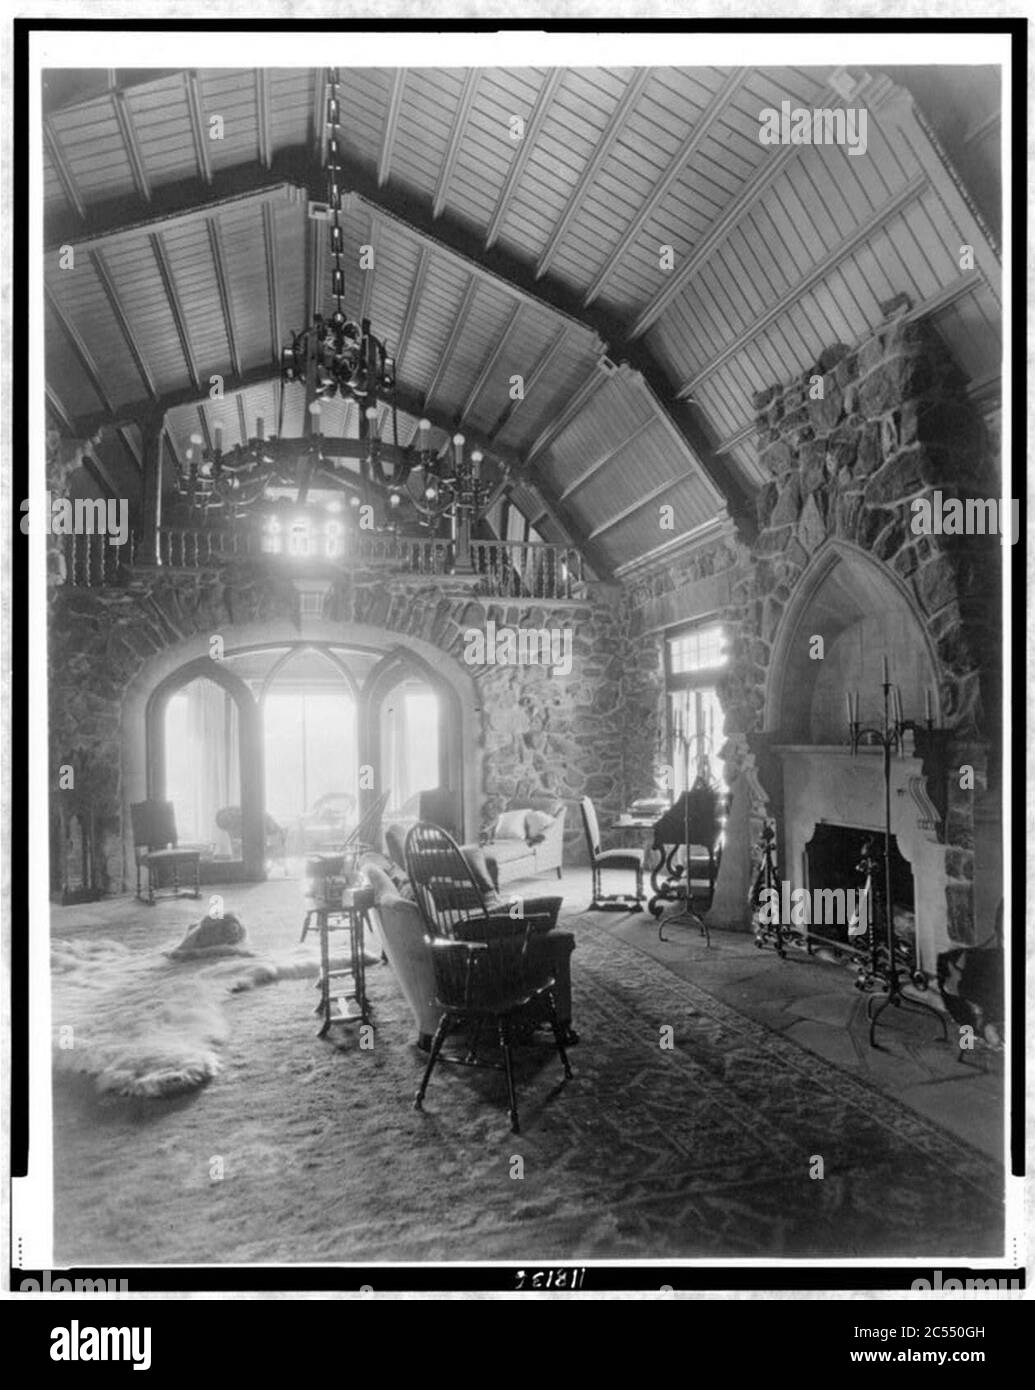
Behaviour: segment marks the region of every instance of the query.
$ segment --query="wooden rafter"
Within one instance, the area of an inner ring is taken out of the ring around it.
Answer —
[[[124,448],[133,460],[139,474],[143,472],[143,459],[142,452],[137,446],[128,427],[121,427],[116,432]]]
[[[103,254],[98,247],[89,253],[91,263],[115,319],[146,390],[153,400],[158,393],[154,378],[144,359],[143,354],[135,337]]]
[[[606,467],[648,429],[658,422],[653,414],[633,429],[631,433],[577,475],[572,481],[568,483],[560,494],[560,500],[565,501],[576,491]]]
[[[511,402],[490,433],[490,438],[494,438],[508,427],[523,402],[533,396],[538,385],[561,349],[568,339],[571,331],[570,326],[564,324],[541,356],[529,376],[525,379],[523,395],[517,400]]]
[[[267,201],[263,206],[263,236],[265,267],[269,312],[271,360],[279,362],[281,350],[285,337],[281,314],[279,294],[279,278],[277,262],[277,243],[274,208]],[[239,366],[236,374],[240,374]]]
[[[241,363],[234,323],[227,270],[218,220],[210,217],[207,223],[208,239],[214,267],[231,367],[235,376],[240,375]]]
[[[52,384],[48,382],[45,387],[47,404],[65,432],[70,436],[74,433],[73,417],[67,409]]]
[[[467,69],[461,96],[455,111],[444,160],[437,180],[432,206],[432,217],[437,219],[443,212],[460,147],[463,141],[471,109],[478,89],[480,75],[477,69]]]
[[[65,158],[60,140],[50,121],[45,118],[43,122],[43,132],[44,140],[50,159],[63,190],[66,200],[74,211],[76,218],[82,221],[86,216],[86,208],[81,194]]]
[[[430,259],[430,251],[426,246],[422,246],[419,254],[418,263],[407,304],[406,314],[395,355],[397,371],[401,370],[403,360],[422,301],[423,291]]]
[[[209,144],[206,132],[198,78],[196,70],[190,70],[183,73],[185,90],[198,175],[206,185],[211,184],[213,175],[209,151]]]
[[[685,475],[681,475],[658,485],[589,532],[587,539],[593,541],[657,500],[685,481]]]
[[[454,352],[462,337],[475,298],[479,288],[479,279],[473,273],[468,280],[460,307],[455,317],[452,330],[445,346],[440,355],[438,366],[425,394],[426,405],[432,403],[451,361]]]
[[[271,168],[273,157],[273,144],[269,86],[269,79],[265,68],[256,68],[255,73],[257,139],[259,162],[267,169]]]
[[[380,187],[389,181],[392,158],[406,82],[406,68],[397,68],[394,72],[391,91],[389,98],[379,154],[377,180]]]
[[[529,124],[518,144],[485,236],[485,246],[488,250],[496,242],[509,210],[510,202],[519,185],[550,106],[564,76],[564,69],[554,68],[550,72],[536,100],[535,107]]]
[[[856,228],[820,260],[814,263],[807,272],[730,343],[723,346],[718,355],[710,359],[707,366],[682,383],[675,391],[678,398],[688,397],[698,385],[716,372],[733,356],[756,337],[810,289],[821,282],[856,249],[922,195],[929,186],[926,176],[920,175],[913,179],[891,199]]]
[[[185,316],[161,234],[156,232],[149,235],[149,243],[157,265],[190,380],[195,387],[199,387],[200,381],[196,360],[192,348]]]
[[[369,317],[370,308],[377,271],[382,226],[382,222],[376,211],[372,211],[370,218],[370,244],[372,252],[370,267],[360,270],[361,284],[360,321]]]
[[[80,334],[71,321],[65,314],[52,290],[45,284],[44,289],[46,301],[56,321],[84,371],[94,391],[108,416],[114,415],[115,407],[105,385],[99,369]],[[95,431],[91,430],[88,434],[92,435]]]
[[[613,151],[615,143],[629,116],[639,100],[650,76],[650,69],[644,68],[638,70],[629,82],[613,112],[592,156],[587,162],[543,251],[536,269],[536,278],[541,278],[548,270],[571,223],[580,211],[585,198],[605,163]]]
[[[151,189],[143,156],[133,123],[132,117],[124,93],[114,86],[110,92],[113,109],[132,174],[134,185],[138,194],[144,201],[149,202],[151,198]]]
[[[531,462],[542,454],[552,441],[560,435],[609,377],[595,361],[581,384],[569,398],[566,404],[535,440],[525,456]]]
[[[495,348],[486,359],[481,370],[460,411],[461,420],[465,419],[471,412],[479,396],[497,368],[501,358],[506,350],[509,338],[516,326],[522,312],[523,305],[518,303],[513,309],[506,325],[500,334]]]
[[[665,175],[652,191],[597,274],[586,293],[584,302],[587,307],[593,303],[646,224],[681,177],[685,174],[688,161],[700,146],[745,79],[749,70],[742,66],[729,74],[703,111],[700,119],[681,144],[671,161]]]
[[[785,145],[769,158],[762,173],[744,184],[682,265],[668,276],[664,285],[644,308],[629,329],[629,338],[639,338],[659,317],[721,243],[725,241],[742,217],[785,170],[789,164],[798,159],[806,145]],[[828,86],[831,107],[843,106],[847,99]]]

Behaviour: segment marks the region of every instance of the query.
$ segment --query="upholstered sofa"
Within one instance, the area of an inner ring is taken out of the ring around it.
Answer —
[[[390,878],[379,868],[368,863],[363,868],[375,891],[375,909],[384,953],[413,1015],[418,1034],[417,1045],[427,1050],[442,1013],[435,1005],[435,981],[431,950],[425,940],[426,928],[417,904],[402,896]],[[555,930],[534,936],[529,949],[546,953],[556,981],[554,995],[559,1023],[571,1035],[572,1006],[571,997],[570,956],[576,944],[572,933]]]
[[[532,797],[521,805],[502,813],[492,825],[487,838],[483,838],[482,847],[500,885],[517,879],[530,877],[552,869],[561,878],[562,870],[566,808],[563,802],[550,797]]]

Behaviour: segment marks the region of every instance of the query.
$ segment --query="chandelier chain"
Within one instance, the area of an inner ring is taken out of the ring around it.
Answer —
[[[327,159],[328,201],[332,215],[331,236],[331,246],[334,262],[332,277],[332,293],[335,300],[335,313],[340,318],[344,316],[343,230],[341,223],[342,198],[341,189],[341,167],[339,162],[340,114],[340,105],[338,93],[339,77],[337,68],[330,70],[328,80],[327,113],[326,122],[329,130]]]

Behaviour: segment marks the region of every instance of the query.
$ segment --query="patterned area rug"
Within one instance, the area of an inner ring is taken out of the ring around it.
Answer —
[[[55,1244],[62,1262],[367,1262],[382,1261],[926,1257],[990,1256],[1002,1249],[1002,1173],[995,1164],[918,1115],[740,1014],[581,917],[564,923],[576,933],[574,1019],[583,1042],[570,1053],[576,1078],[567,1083],[546,1036],[522,1051],[517,1070],[523,1134],[509,1134],[501,1074],[442,1066],[433,1077],[423,1115],[410,1107],[424,1058],[414,1047],[413,1022],[387,966],[367,971],[377,1026],[373,1049],[364,1050],[354,1029],[317,1041],[311,982],[293,981],[226,999],[230,1029],[223,1072],[203,1090],[179,1101],[104,1099],[64,1081],[55,1094]]]

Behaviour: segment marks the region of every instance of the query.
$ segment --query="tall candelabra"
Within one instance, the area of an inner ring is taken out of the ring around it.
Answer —
[[[863,727],[859,720],[858,692],[845,695],[852,755],[856,756],[860,746],[879,746],[882,750],[884,793],[884,828],[882,853],[884,930],[883,953],[875,921],[871,923],[871,969],[873,978],[881,981],[885,991],[883,996],[871,996],[867,1004],[870,1045],[876,1048],[875,1032],[878,1019],[889,1006],[927,1011],[939,1019],[945,1041],[948,1036],[945,1017],[929,1003],[903,993],[900,977],[900,951],[896,937],[892,888],[891,841],[891,771],[892,755],[905,756],[905,734],[916,735],[917,721],[903,719],[900,691],[890,680],[888,660],[885,655],[882,668],[883,714],[881,725]],[[925,697],[925,723],[928,736],[933,732],[930,692]],[[914,984],[927,983],[919,972],[914,972]],[[875,896],[871,891],[866,897],[871,904]],[[877,867],[877,861],[871,861],[871,867]]]

